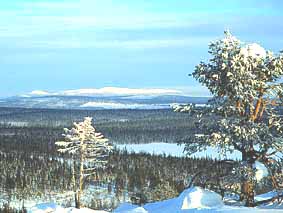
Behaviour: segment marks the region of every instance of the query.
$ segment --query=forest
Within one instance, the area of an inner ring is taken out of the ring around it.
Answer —
[[[70,157],[56,152],[55,141],[62,139],[63,126],[71,126],[73,121],[79,120],[85,116],[93,116],[95,120],[95,125],[114,145],[120,143],[136,143],[165,142],[175,143],[188,136],[189,132],[195,132],[191,121],[193,117],[188,114],[182,114],[167,110],[102,110],[94,111],[38,109],[0,108],[0,115],[1,124],[0,133],[0,145],[1,149],[0,156],[1,161],[0,170],[0,187],[2,196],[0,199],[2,211],[9,212],[24,210],[31,200],[54,200],[58,203],[67,206],[72,203],[71,190]],[[125,150],[115,150],[109,157],[109,161],[105,169],[98,171],[94,178],[86,180],[84,187],[87,199],[86,203],[90,208],[111,210],[122,202],[127,201],[140,204],[174,197],[190,185],[192,179],[199,185],[210,188],[220,193],[224,194],[225,179],[232,169],[235,162],[227,161],[220,161],[204,158],[200,159],[185,157],[175,157],[163,155],[155,156],[145,153],[132,153]],[[216,168],[210,171],[211,167]]]
[[[35,109],[13,108],[0,108],[0,127],[1,137],[7,138],[18,141],[18,137],[30,137],[29,141],[33,140],[40,141],[36,144],[39,146],[43,146],[42,149],[45,150],[47,145],[46,141],[48,137],[52,143],[60,134],[60,133],[64,127],[70,127],[74,121],[78,121],[87,116],[93,117],[95,127],[102,132],[113,142],[122,144],[131,143],[140,143],[161,142],[174,143],[190,134],[191,130],[195,128],[192,122],[187,122],[190,115],[175,113],[171,109],[155,110],[128,110],[124,109],[118,110],[75,110],[53,109]],[[39,142],[43,140],[43,144]]]

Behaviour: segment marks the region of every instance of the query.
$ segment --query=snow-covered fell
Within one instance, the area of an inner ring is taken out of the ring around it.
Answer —
[[[132,95],[137,96],[146,95],[144,96],[153,95],[179,95],[183,94],[181,91],[172,89],[148,88],[132,88],[112,87],[106,87],[102,88],[87,88],[85,89],[67,90],[55,92],[51,92],[39,90],[36,90],[29,93],[29,95],[40,96],[48,96],[46,95],[54,96],[58,95],[67,96],[134,96]]]
[[[31,97],[29,96],[30,95],[36,96],[45,96],[51,94],[49,92],[41,90],[35,90],[29,93],[30,94],[28,95],[24,95],[22,96],[25,97]]]
[[[148,104],[130,103],[124,103],[106,102],[88,102],[83,104],[79,107],[86,108],[94,108],[113,109],[166,109],[170,108],[170,104]]]
[[[110,95],[110,93],[100,94],[95,95],[93,94],[79,93],[78,92],[76,96],[75,93],[65,93],[69,95],[61,95],[58,93],[49,93],[45,91],[36,91],[32,93],[36,95],[27,95],[21,96],[11,97],[0,99],[0,107],[17,107],[32,108],[75,109],[158,109],[171,108],[173,103],[180,104],[187,103],[202,104],[206,104],[209,98],[201,97],[191,97],[183,95],[175,95],[171,94],[163,95],[164,94],[156,95],[145,94],[143,95]],[[155,94],[163,92],[158,90]],[[170,89],[168,92],[170,93]]]

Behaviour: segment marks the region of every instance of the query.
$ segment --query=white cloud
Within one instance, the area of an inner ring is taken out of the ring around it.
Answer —
[[[73,40],[72,39],[68,40],[52,41],[34,41],[29,44],[29,47],[33,47],[37,48],[38,47],[50,49],[57,48],[55,49],[64,48],[62,49],[69,48],[112,48],[135,49],[163,48],[178,47],[184,47],[193,46],[201,44],[206,44],[211,39],[207,37],[187,37],[189,38],[171,39],[166,39],[144,40],[121,40],[95,41]],[[24,48],[25,44],[18,44]]]
[[[139,8],[139,3],[134,3],[129,5],[122,2],[107,0],[79,0],[71,1],[57,1],[51,2],[45,1],[22,2],[18,2],[20,10],[18,9],[10,10],[0,9],[0,15],[7,18],[0,20],[1,36],[5,36],[5,30],[8,36],[39,35],[51,35],[60,31],[71,31],[75,33],[82,30],[93,31],[100,29],[104,30],[107,29],[121,29],[134,30],[139,29],[144,30],[152,28],[190,27],[199,25],[199,23],[204,21],[195,17],[189,13],[185,14],[162,12],[157,13]]]
[[[149,37],[144,37],[137,35],[136,31],[140,31],[141,34],[152,31],[152,29],[163,29],[181,27],[189,28],[204,23],[206,19],[200,19],[189,13],[178,14],[175,12],[162,11],[157,13],[138,7],[148,3],[131,3],[127,4],[120,1],[106,0],[70,0],[66,1],[54,1],[18,2],[19,6],[22,10],[16,9],[9,11],[0,9],[0,16],[7,17],[0,21],[0,30],[1,46],[9,45],[9,47],[22,48],[42,48],[46,49],[83,48],[112,48],[135,49],[193,46],[206,43],[212,39],[207,37],[191,36],[162,36],[153,34]],[[128,37],[115,37],[116,32],[125,31],[129,32]]]
[[[50,2],[46,1],[39,1],[37,2],[26,2],[22,4],[25,8],[30,8],[45,9],[45,10],[50,9],[75,9],[79,7],[79,1],[76,2],[76,1],[61,2],[59,1]],[[95,0],[92,1],[95,2]]]
[[[73,12],[62,15],[57,14],[53,15],[48,14],[40,15],[33,12],[27,16],[15,11],[8,13],[0,10],[0,16],[7,17],[8,22],[0,19],[0,37],[2,41],[0,46],[4,46],[9,42],[9,47],[24,48],[43,48],[47,49],[82,48],[115,48],[132,49],[155,48],[193,46],[206,43],[213,38],[206,36],[169,36],[152,35],[149,37],[141,37],[136,34],[137,29],[141,33],[149,32],[153,29],[169,28],[184,27],[188,28],[196,26],[200,23],[189,15],[165,14],[157,14],[147,13],[140,11],[136,14],[122,8],[120,12],[115,8],[114,12],[108,11],[105,13],[101,12],[89,14],[77,14]],[[50,5],[46,9],[53,6],[76,5],[76,3],[46,3],[37,3],[41,6]],[[120,30],[129,32],[128,37],[115,37],[115,32],[120,32]],[[37,8],[38,4],[31,4],[32,8]]]
[[[64,29],[69,28],[76,29],[89,28],[95,29],[99,28],[106,29],[139,29],[158,28],[182,26],[193,26],[197,25],[199,19],[194,18],[188,13],[186,14],[162,12],[156,13],[138,7],[145,4],[143,3],[140,5],[139,3],[127,4],[120,1],[104,0],[77,0],[73,1],[64,1],[44,2],[40,1],[36,2],[18,2],[18,7],[23,9],[21,10],[16,9],[12,10],[4,10],[0,8],[0,13],[7,17],[11,17],[9,25],[16,24],[19,26],[29,26],[35,25],[40,29],[52,29],[53,27],[62,26]],[[19,23],[27,23],[24,25]]]
[[[164,15],[160,14],[159,15],[149,14],[144,14],[139,16],[130,14],[122,14],[120,15],[107,17],[101,16],[74,16],[62,17],[58,19],[62,23],[68,26],[72,26],[75,28],[89,28],[93,27],[105,29],[138,29],[159,28],[182,27],[188,27],[198,25],[192,21],[185,21],[189,18],[184,17],[168,15]]]

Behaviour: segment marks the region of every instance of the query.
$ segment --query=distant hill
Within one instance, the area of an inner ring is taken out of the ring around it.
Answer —
[[[193,97],[178,95],[144,95],[140,96],[134,95],[125,95],[103,96],[98,96],[58,95],[43,95],[37,96],[17,96],[6,98],[0,99],[0,107],[13,107],[36,108],[42,108],[65,109],[163,109],[170,108],[174,103],[181,104],[187,103],[202,104],[206,104],[209,99],[208,97]]]

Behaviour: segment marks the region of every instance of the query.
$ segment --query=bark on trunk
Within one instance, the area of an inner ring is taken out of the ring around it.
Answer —
[[[80,164],[80,172],[79,183],[78,198],[78,207],[76,208],[81,208],[81,198],[83,187],[83,161],[81,161]],[[81,160],[83,160],[83,156],[81,154]]]
[[[243,150],[242,153],[242,162],[246,162],[247,164],[247,171],[246,176],[243,180],[241,188],[241,194],[240,198],[241,200],[245,200],[245,205],[248,207],[254,207],[255,203],[254,198],[254,175],[253,166],[255,162],[254,158],[255,154],[254,151],[253,144],[249,144],[248,150]],[[262,116],[264,110],[263,101],[263,93],[261,92],[255,106],[255,108],[252,113],[250,119],[254,122],[255,122],[259,119],[258,118]]]
[[[254,198],[254,184],[253,175],[254,177],[253,172],[253,164],[252,162],[248,162],[248,169],[250,174],[248,174],[247,183],[246,182],[247,187],[246,198],[246,204],[244,204],[248,207],[254,207],[255,203]]]
[[[85,152],[84,137],[81,141],[81,145],[80,162],[80,166],[79,183],[79,187],[77,199],[78,207],[76,208],[80,208],[82,207],[81,204],[81,198],[83,189],[84,173],[84,161],[85,159],[84,154],[85,156]]]
[[[261,97],[263,96],[259,97],[258,101],[257,101],[253,116],[252,115],[252,120],[255,121],[258,117],[259,111],[260,113],[260,108],[262,104],[263,98]]]
[[[245,192],[247,192],[246,187],[247,189],[247,183],[243,177],[243,179],[241,184],[241,188],[240,201],[244,201],[247,193]],[[243,151],[242,154],[242,162],[245,162],[247,159],[246,153]]]
[[[240,201],[245,201],[245,206],[249,207],[253,207],[255,206],[254,195],[254,181],[253,166],[254,162],[252,152],[250,153],[242,152],[242,160],[243,162],[247,162],[247,171],[246,175],[247,175],[243,180],[241,187]]]
[[[74,160],[73,158],[72,173],[72,182],[74,194],[75,203],[75,207],[78,208],[77,192],[76,184],[75,171],[75,165]]]

